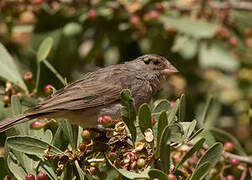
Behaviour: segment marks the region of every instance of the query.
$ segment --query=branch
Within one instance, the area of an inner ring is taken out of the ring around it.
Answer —
[[[204,7],[207,8],[211,8],[219,10],[232,9],[242,11],[252,11],[252,3],[250,2],[232,2],[234,3],[226,2],[210,2]],[[184,11],[189,11],[197,9],[200,9],[200,4],[184,5],[179,4],[175,3],[168,3],[167,6],[168,9],[176,9]]]
[[[231,152],[224,152],[223,155],[227,158],[233,158],[237,159],[241,162],[242,162],[252,165],[252,157],[250,156],[242,156],[230,153]]]

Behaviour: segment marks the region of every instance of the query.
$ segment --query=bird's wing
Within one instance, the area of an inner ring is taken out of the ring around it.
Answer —
[[[102,74],[97,75],[92,73],[91,75],[81,80],[79,80],[59,90],[54,94],[48,97],[31,109],[26,112],[30,113],[41,112],[41,113],[45,112],[54,112],[60,110],[76,110],[95,107],[108,104],[113,102],[119,100],[120,96],[120,93],[123,88],[121,84],[114,79],[106,78],[105,79],[106,75],[102,76]]]

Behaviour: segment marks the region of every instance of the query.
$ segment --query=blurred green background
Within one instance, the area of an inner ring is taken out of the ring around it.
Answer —
[[[211,106],[208,118],[209,125],[219,127],[230,132],[238,138],[248,153],[252,153],[251,122],[252,82],[252,2],[233,0],[228,1],[188,0],[155,1],[149,0],[121,0],[115,1],[101,0],[5,0],[0,2],[0,40],[14,58],[15,62],[18,66],[22,78],[26,72],[33,72],[33,81],[25,81],[31,93],[35,82],[37,69],[36,58],[36,53],[41,42],[47,37],[53,38],[53,48],[47,60],[53,65],[58,72],[70,82],[79,78],[84,74],[97,68],[134,59],[142,54],[153,53],[161,55],[167,58],[179,69],[180,73],[170,77],[168,81],[158,93],[155,98],[162,97],[174,100],[182,94],[186,93],[187,103],[187,120],[190,121],[196,118],[200,119],[200,114],[208,96],[214,96],[214,100]],[[42,63],[40,81],[38,91],[40,96],[45,96],[43,89],[48,84],[53,84],[57,90],[63,86],[56,76]],[[6,79],[2,77],[0,88],[3,92],[6,87]],[[1,62],[0,58],[0,71],[4,71]],[[4,115],[0,115],[0,119],[4,119]],[[0,138],[4,139],[3,134]]]

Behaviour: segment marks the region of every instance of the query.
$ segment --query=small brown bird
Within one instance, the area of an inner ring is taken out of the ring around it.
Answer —
[[[168,75],[179,71],[165,58],[154,54],[150,54],[148,55],[144,55],[132,61],[126,62],[122,64],[113,65],[100,69],[89,74],[82,79],[78,80],[59,90],[45,99],[34,107],[19,115],[0,121],[0,132],[12,127],[17,124],[28,121],[35,118],[57,118],[61,117],[69,119],[71,123],[87,128],[98,128],[97,117],[104,115],[109,115],[114,119],[120,119],[120,92],[124,89],[129,89],[135,101],[136,109],[138,109],[141,104],[149,102],[154,94],[161,84],[168,76]]]

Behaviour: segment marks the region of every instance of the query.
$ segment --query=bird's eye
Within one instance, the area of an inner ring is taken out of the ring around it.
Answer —
[[[155,61],[154,59],[153,64],[156,65],[160,64],[160,61],[156,60]]]
[[[143,60],[145,64],[149,64],[151,59],[147,57],[146,56]]]

